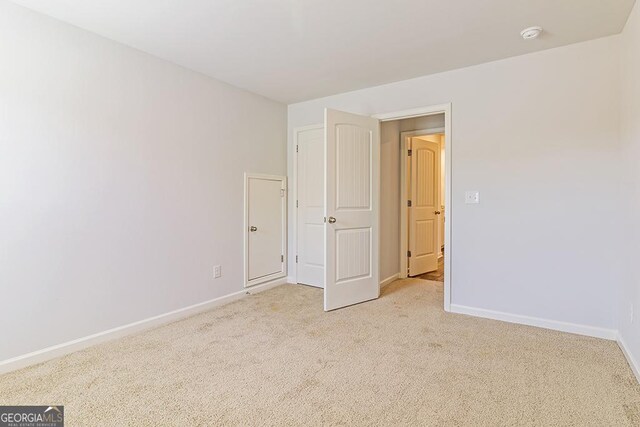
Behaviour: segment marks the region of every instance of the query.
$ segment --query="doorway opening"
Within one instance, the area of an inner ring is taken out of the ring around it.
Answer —
[[[381,143],[383,152],[396,153],[396,175],[396,195],[385,200],[394,203],[388,215],[398,214],[396,263],[399,279],[412,278],[441,282],[445,293],[444,303],[446,311],[450,303],[450,277],[446,253],[450,253],[447,243],[450,241],[450,225],[447,218],[450,192],[450,123],[449,108],[434,108],[429,111],[420,111],[403,117],[400,112],[394,117],[381,122]]]
[[[429,142],[427,137],[436,135],[445,140],[444,148],[432,149],[432,156],[421,154],[422,158],[431,158],[431,175],[443,176],[444,184],[439,194],[434,185],[430,195],[432,214],[444,217],[443,212],[451,212],[451,103],[368,116],[325,109],[325,124],[295,128],[293,143],[293,210],[294,282],[324,288],[324,306],[327,311],[379,298],[381,288],[399,278],[408,278],[409,225],[408,190],[406,172],[408,159],[400,150],[408,150],[412,143],[418,145]],[[451,311],[451,215],[443,225],[432,229],[432,237],[438,234],[443,243],[435,240],[431,245],[435,261],[444,264],[443,278],[444,310]],[[415,141],[405,145],[403,132],[414,132]],[[437,174],[434,168],[439,161],[443,165]],[[436,153],[444,149],[444,159]],[[412,169],[417,171],[423,162]],[[444,257],[441,249],[444,243]]]

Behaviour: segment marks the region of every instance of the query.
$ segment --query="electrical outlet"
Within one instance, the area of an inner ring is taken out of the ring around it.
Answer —
[[[221,267],[220,265],[216,265],[215,267],[214,265],[214,278],[220,278],[222,274]]]
[[[466,191],[465,194],[465,203],[468,204],[479,204],[479,191]]]

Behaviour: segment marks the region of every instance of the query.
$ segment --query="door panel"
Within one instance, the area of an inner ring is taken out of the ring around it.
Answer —
[[[379,226],[378,222],[379,200],[379,123],[377,119],[326,109],[325,114],[326,155],[325,160],[325,193],[327,222],[325,226],[325,310],[330,310],[377,298],[379,294],[379,273],[378,244]]]
[[[440,148],[438,143],[411,137],[411,175],[410,184],[412,205],[409,209],[409,249],[411,253],[409,260],[409,276],[416,276],[431,271],[437,270],[439,253],[438,236],[438,215],[440,204]]]
[[[366,277],[371,277],[371,228],[355,228],[351,229],[341,229],[336,231],[336,284],[355,279]]]
[[[298,210],[297,227],[298,238],[297,243],[298,247],[297,282],[318,287],[324,287],[324,249],[325,245],[324,236],[324,127],[306,130],[298,133],[297,193]]]
[[[371,133],[369,129],[347,124],[337,124],[335,128],[336,132],[335,148],[336,186],[336,198],[335,211],[348,210],[371,210],[371,156],[372,148]]]
[[[435,238],[434,233],[435,225],[433,220],[418,220],[416,223],[416,231],[415,236],[416,242],[415,249],[416,255],[415,253],[416,258],[435,252],[434,240]]]

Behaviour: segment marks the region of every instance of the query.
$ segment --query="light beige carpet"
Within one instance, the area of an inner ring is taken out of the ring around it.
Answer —
[[[0,404],[64,404],[68,426],[176,425],[321,425],[556,426],[640,426],[640,389],[622,354],[614,342],[447,313],[442,310],[442,284],[418,280],[402,280],[388,286],[379,300],[328,313],[322,311],[322,290],[301,286],[285,285],[220,308],[157,329],[94,347],[47,363],[0,377]]]

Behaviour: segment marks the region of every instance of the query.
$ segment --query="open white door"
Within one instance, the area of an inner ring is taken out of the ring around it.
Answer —
[[[379,132],[379,121],[373,118],[325,109],[325,218],[325,276],[324,307],[325,311],[331,310],[377,298],[379,294],[379,154],[380,149]]]
[[[437,270],[440,248],[438,234],[440,207],[440,157],[441,151],[439,143],[416,138],[411,138],[410,162],[411,166],[411,176],[410,180],[411,192],[411,206],[409,210],[409,276],[416,276],[428,272]]]

